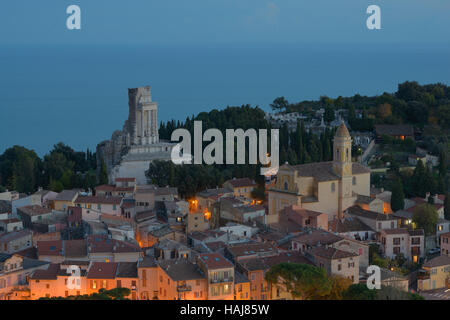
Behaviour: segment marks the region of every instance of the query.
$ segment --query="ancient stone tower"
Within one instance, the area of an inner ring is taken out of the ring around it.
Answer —
[[[97,160],[98,174],[103,160],[107,168],[110,183],[114,183],[115,179],[119,177],[136,177],[138,184],[147,184],[147,179],[144,172],[149,168],[150,161],[159,160],[170,160],[171,151],[174,144],[167,141],[160,141],[158,131],[157,110],[158,106],[156,102],[152,102],[150,88],[150,86],[128,89],[128,97],[129,113],[128,118],[125,122],[122,131],[117,130],[113,133],[111,139],[99,143],[97,147]]]
[[[129,102],[129,117],[126,126],[126,130],[129,136],[129,144],[136,145],[144,145],[153,144],[159,142],[157,115],[157,103],[152,101],[151,97],[150,86],[145,86],[147,87],[133,88],[128,90]]]

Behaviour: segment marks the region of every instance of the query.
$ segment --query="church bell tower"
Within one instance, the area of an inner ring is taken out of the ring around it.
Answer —
[[[338,192],[339,190],[338,203],[338,218],[343,220],[344,216],[343,211],[353,204],[353,198],[352,185],[353,181],[352,170],[352,159],[351,154],[352,140],[348,130],[343,121],[337,131],[334,139],[333,148],[333,172],[340,178]]]

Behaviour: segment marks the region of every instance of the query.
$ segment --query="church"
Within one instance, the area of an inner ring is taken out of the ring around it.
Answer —
[[[268,190],[268,222],[270,223],[278,221],[278,215],[283,208],[292,205],[296,205],[305,209],[328,214],[329,221],[338,218],[343,218],[343,211],[357,203],[358,196],[370,196],[370,169],[356,162],[352,162],[351,152],[352,140],[348,130],[343,121],[335,134],[333,146],[333,161],[313,163],[292,166],[286,163],[279,168],[275,186]]]

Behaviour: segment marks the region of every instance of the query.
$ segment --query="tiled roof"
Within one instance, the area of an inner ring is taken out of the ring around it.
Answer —
[[[314,256],[317,256],[333,260],[337,259],[341,259],[351,257],[355,257],[359,256],[357,254],[341,250],[335,248],[327,247],[329,248],[323,247],[317,247],[309,250],[308,249],[308,253]]]
[[[450,256],[446,255],[442,255],[437,257],[436,257],[428,261],[423,264],[423,267],[432,268],[441,266],[445,266],[450,265]]]
[[[122,202],[122,197],[110,196],[111,197],[99,196],[79,196],[75,201],[75,203],[99,204],[107,204],[118,205]]]
[[[105,236],[99,235],[93,235],[88,238],[89,253],[118,253],[137,252],[141,252],[141,248],[137,245],[129,242],[113,239],[109,239]]]
[[[63,190],[62,192],[57,195],[55,200],[60,201],[73,201],[76,196],[78,195],[78,191],[72,190]]]
[[[41,269],[35,270],[32,274],[30,278],[34,280],[56,280],[57,276],[60,271],[60,264],[50,264],[47,269]]]
[[[137,267],[137,263],[135,262],[119,262],[117,273],[116,277],[123,278],[137,278],[138,276]]]
[[[236,178],[229,180],[225,181],[224,185],[225,184],[232,184],[230,185],[234,188],[247,187],[256,186],[256,185],[255,181],[248,178],[239,178],[237,179]]]
[[[199,255],[199,259],[203,262],[208,269],[213,269],[232,268],[233,264],[220,254],[218,253],[204,253],[206,254],[201,254]]]
[[[97,262],[93,262],[90,267],[87,274],[87,278],[90,279],[114,279],[116,276],[117,271],[118,267],[118,263]]]
[[[155,267],[157,266],[156,262],[154,258],[149,256],[145,256],[140,260],[138,262],[138,268],[150,268]]]
[[[304,177],[314,177],[318,181],[332,181],[339,180],[339,177],[334,173],[332,168],[333,166],[333,161],[327,162],[321,162],[304,164],[293,166],[291,167],[297,172],[297,176]],[[357,174],[370,173],[370,169],[367,168],[358,163],[354,162],[352,165],[352,173]]]
[[[232,193],[233,191],[227,188],[216,188],[214,189],[207,189],[198,193],[197,194],[198,197],[206,198],[215,197],[229,193]]]
[[[51,241],[39,241],[37,242],[38,254],[40,256],[62,256],[63,254],[63,241],[61,240],[53,240]]]
[[[248,256],[249,256],[261,253],[273,252],[275,253],[277,252],[276,248],[272,245],[268,243],[250,243],[246,244],[240,244],[229,246],[225,249],[235,257]]]
[[[204,279],[205,277],[197,265],[185,259],[178,259],[176,260],[165,260],[158,263],[162,270],[164,270],[169,277],[174,281],[180,281],[195,280]]]
[[[313,230],[308,233],[303,234],[294,238],[293,240],[303,243],[309,246],[315,246],[319,244],[324,245],[332,244],[342,240],[345,238],[326,231],[320,230]]]
[[[4,243],[12,241],[23,237],[30,236],[31,236],[32,232],[31,231],[27,229],[22,229],[24,230],[15,231],[0,235],[0,242],[4,242]]]
[[[29,216],[34,216],[46,214],[50,214],[52,211],[51,209],[47,208],[37,205],[31,205],[27,206],[19,207],[18,210],[28,215]]]
[[[336,219],[335,219],[329,222],[329,226],[330,230],[331,231],[339,233],[353,232],[360,231],[373,231],[372,228],[371,228],[356,217],[347,217],[342,220]]]
[[[384,214],[368,210],[363,209],[356,205],[355,206],[349,207],[345,212],[351,215],[355,215],[360,217],[378,221],[384,220],[385,221],[394,221],[397,219],[388,214]]]

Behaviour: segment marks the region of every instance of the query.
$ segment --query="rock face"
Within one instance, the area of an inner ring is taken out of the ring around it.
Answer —
[[[157,114],[158,107],[157,103],[152,101],[151,97],[150,86],[128,89],[129,103],[129,115],[123,127],[122,131],[115,131],[110,140],[104,141],[98,144],[97,149],[97,167],[99,172],[103,160],[108,170],[109,182],[114,183],[116,177],[135,177],[138,184],[146,184],[147,180],[145,176],[145,171],[148,170],[150,162],[154,160],[170,160],[171,150],[175,144],[165,141],[159,141]]]

